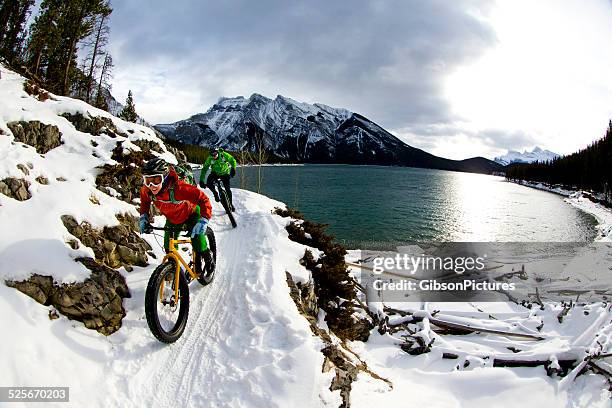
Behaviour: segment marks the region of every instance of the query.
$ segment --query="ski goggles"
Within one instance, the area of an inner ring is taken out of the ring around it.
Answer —
[[[160,174],[155,174],[157,175],[147,175],[143,176],[143,182],[145,186],[150,187],[156,187],[162,184],[162,183],[164,179],[164,175]]]

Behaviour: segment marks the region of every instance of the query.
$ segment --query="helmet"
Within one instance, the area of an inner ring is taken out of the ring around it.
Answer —
[[[145,163],[141,170],[143,175],[167,175],[169,168],[168,164],[163,159],[159,158],[153,158]]]

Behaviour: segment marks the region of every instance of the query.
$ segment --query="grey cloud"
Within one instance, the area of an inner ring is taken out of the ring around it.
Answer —
[[[395,131],[400,135],[410,135],[401,137],[408,143],[415,143],[425,150],[430,149],[438,145],[443,138],[453,138],[459,136],[466,136],[469,140],[477,141],[484,146],[496,149],[511,150],[522,150],[526,148],[531,148],[538,144],[537,138],[533,135],[521,130],[492,129],[474,130],[470,130],[459,125],[449,124],[442,125],[422,125],[404,127]]]
[[[492,28],[473,15],[477,13],[487,14],[491,2],[477,0],[465,2],[400,0],[380,1],[255,1],[241,0],[219,1],[150,1],[125,0],[113,2],[112,32],[117,70],[154,66],[162,61],[169,66],[158,69],[186,76],[186,80],[195,88],[204,90],[207,97],[233,96],[227,94],[228,84],[249,77],[255,77],[268,84],[268,89],[299,100],[315,101],[350,109],[364,114],[388,129],[418,124],[447,123],[454,119],[442,93],[442,79],[460,65],[478,57],[497,41]],[[264,93],[261,88],[248,91]],[[186,117],[195,112],[184,112]]]

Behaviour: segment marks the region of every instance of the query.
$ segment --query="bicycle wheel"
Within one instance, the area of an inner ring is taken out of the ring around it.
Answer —
[[[210,284],[214,278],[216,270],[217,252],[216,243],[216,239],[213,230],[208,226],[206,232],[206,237],[208,242],[208,246],[211,252],[213,258],[214,268],[211,272],[207,274],[204,267],[200,274],[198,278],[198,282],[204,286]],[[196,257],[201,257],[201,254],[196,254]],[[201,265],[201,260],[199,260],[199,265]]]
[[[233,213],[231,210],[231,207],[226,190],[219,183],[218,185],[218,189],[220,193],[220,197],[221,203],[227,214],[233,227],[234,228],[238,227]]]
[[[189,291],[188,284],[183,273],[179,273],[179,298],[175,300],[175,292],[174,294],[176,271],[176,265],[173,261],[169,261],[158,266],[150,277],[145,294],[145,312],[148,325],[154,336],[160,341],[166,343],[172,343],[179,339],[185,329],[188,317],[189,307]]]

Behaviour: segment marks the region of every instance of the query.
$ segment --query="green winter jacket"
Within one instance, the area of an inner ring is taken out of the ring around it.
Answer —
[[[212,173],[216,175],[221,176],[230,174],[231,169],[234,168],[235,169],[237,164],[235,158],[231,155],[223,150],[220,150],[218,158],[215,160],[210,154],[204,163],[200,175],[200,180],[203,181],[210,167]]]

